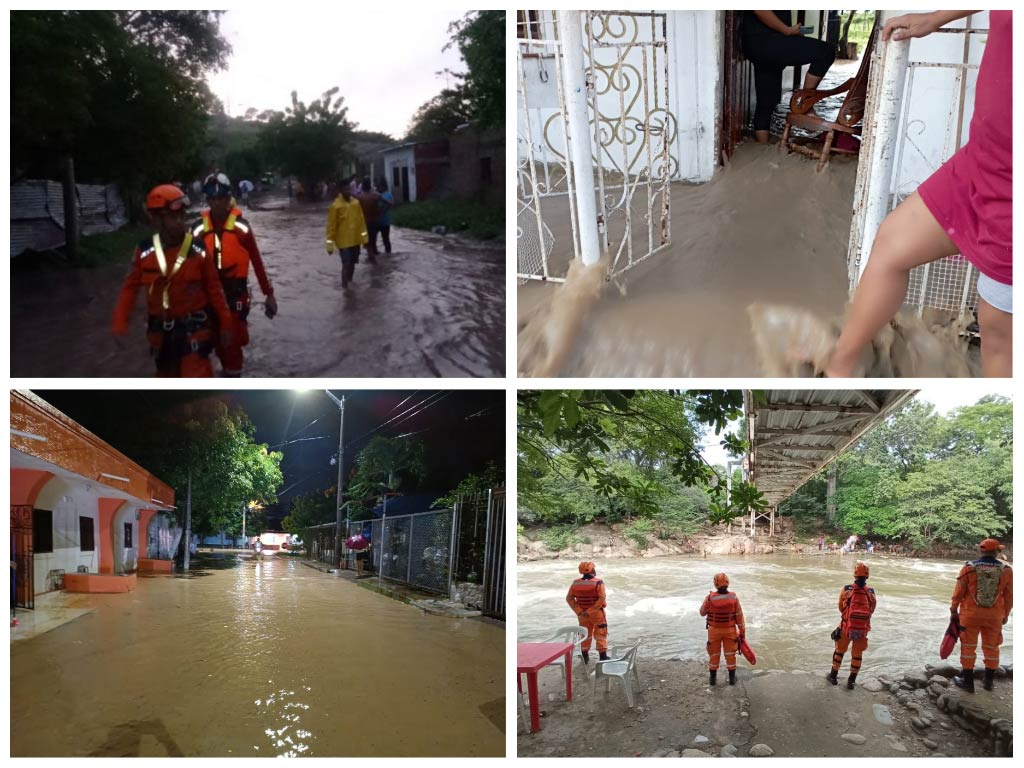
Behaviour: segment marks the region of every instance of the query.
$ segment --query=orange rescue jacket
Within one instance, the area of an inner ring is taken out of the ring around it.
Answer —
[[[212,219],[210,209],[202,212],[200,221],[193,225],[193,237],[204,245],[207,255],[214,260],[222,280],[235,279],[247,279],[251,262],[262,292],[266,296],[273,296],[273,289],[267,276],[251,225],[242,215],[242,210],[233,207],[220,227],[216,226]]]
[[[567,594],[566,601],[577,615],[585,611],[596,609],[603,609],[607,606],[605,587],[602,581],[596,578],[590,579],[584,579],[580,578],[573,581]]]
[[[861,587],[855,583],[844,586],[839,597],[838,607],[842,617],[841,628],[851,639],[858,639],[866,637],[871,628],[870,619],[876,607],[876,597],[873,588]]]
[[[700,608],[700,615],[707,618],[707,627],[737,627],[740,635],[745,635],[745,622],[740,603],[736,594],[730,591],[723,593],[712,591],[705,599]]]
[[[1010,566],[993,558],[982,558],[973,562],[966,562],[958,575],[951,603],[951,608],[959,611],[961,623],[966,626],[1000,626],[1007,620],[1012,608],[1012,570]],[[995,579],[998,570],[998,577],[994,600],[990,606],[979,605],[979,577]]]

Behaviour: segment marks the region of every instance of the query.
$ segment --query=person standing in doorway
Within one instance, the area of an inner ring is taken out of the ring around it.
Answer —
[[[771,117],[782,96],[782,79],[784,68],[791,66],[811,65],[804,79],[804,89],[793,93],[795,99],[816,88],[834,62],[836,48],[826,42],[803,36],[799,25],[792,24],[792,11],[758,11],[745,11],[742,36],[744,53],[754,66],[756,104],[753,124],[756,142],[768,143],[770,139]]]
[[[852,691],[862,663],[862,653],[868,646],[868,634],[871,628],[870,620],[876,608],[876,597],[873,589],[865,587],[869,574],[869,568],[865,563],[858,561],[854,568],[854,582],[845,586],[840,594],[838,606],[842,621],[832,635],[835,645],[831,669],[826,678],[833,685],[838,685],[838,674],[845,652],[852,642],[852,653],[847,688]]]
[[[884,219],[877,233],[842,332],[824,373],[831,378],[846,378],[854,371],[861,353],[879,331],[891,321],[905,300],[911,269],[958,253],[978,270],[978,316],[983,374],[987,377],[1012,377],[1012,143],[1012,11],[989,11],[989,31],[977,79],[969,141]],[[884,41],[926,37],[955,20],[976,12],[949,10],[899,16],[886,22],[882,35]]]
[[[715,686],[722,653],[724,649],[730,686],[736,683],[736,654],[739,642],[745,637],[745,622],[741,606],[737,595],[729,590],[729,577],[723,573],[717,573],[713,579],[715,590],[708,594],[699,610],[701,616],[706,617],[706,626],[708,634],[707,649],[709,656],[709,685]]]
[[[999,666],[1000,647],[1003,641],[1002,630],[1012,609],[1012,568],[997,558],[997,554],[1005,548],[997,539],[987,538],[979,544],[981,557],[964,565],[959,572],[951,603],[951,618],[958,619],[963,629],[960,637],[962,674],[952,680],[955,686],[974,694],[974,672],[979,635],[981,640],[985,669],[983,687],[987,690],[993,690],[995,672]]]
[[[589,652],[592,644],[595,640],[600,660],[607,660],[608,643],[607,638],[608,633],[607,620],[605,609],[607,604],[604,582],[596,577],[596,567],[593,562],[585,561],[579,564],[578,569],[582,577],[574,580],[566,596],[566,601],[577,617],[580,626],[586,628],[588,634],[581,642],[581,655],[585,664],[589,664]]]
[[[338,183],[339,194],[329,209],[326,230],[326,248],[328,254],[332,254],[337,246],[342,264],[342,288],[345,289],[354,278],[354,269],[358,261],[361,246],[368,242],[367,228],[360,203],[351,194],[350,179],[344,179]]]

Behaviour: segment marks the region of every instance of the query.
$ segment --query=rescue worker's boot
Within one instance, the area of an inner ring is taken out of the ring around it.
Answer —
[[[983,688],[988,691],[993,690],[994,686],[994,682],[995,670],[989,669],[985,669],[983,685]]]
[[[855,684],[857,676],[857,673],[851,673],[848,678],[847,685],[848,690],[855,690]]]
[[[736,681],[736,670],[728,670],[728,685],[735,685]]]
[[[585,665],[589,665],[589,652],[587,651],[582,651],[581,649],[581,655]]]
[[[834,686],[838,684],[838,681],[837,677],[838,671],[833,669],[826,675],[826,679]]]
[[[952,683],[957,687],[971,694],[975,693],[973,669],[962,669],[962,676],[954,676],[952,679]]]
[[[607,652],[603,651],[599,651],[599,660],[604,661],[609,659]]]
[[[710,686],[716,686],[717,670],[709,670],[709,682]]]

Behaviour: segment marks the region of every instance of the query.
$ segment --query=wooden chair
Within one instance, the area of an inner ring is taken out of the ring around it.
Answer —
[[[844,149],[832,146],[837,132],[860,136],[861,132],[861,123],[864,115],[871,60],[877,32],[877,21],[869,36],[857,74],[836,88],[825,90],[802,89],[794,92],[779,148],[784,148],[789,152],[797,152],[818,159],[817,171],[821,172],[827,164],[831,153],[857,154],[856,150]],[[843,92],[847,94],[835,119],[831,121],[821,117],[812,111],[814,105],[823,99]],[[824,144],[820,151],[808,146],[790,141],[790,133],[793,125],[808,132],[825,133]]]

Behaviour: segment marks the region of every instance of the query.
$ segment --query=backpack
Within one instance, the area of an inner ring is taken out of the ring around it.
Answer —
[[[1004,565],[981,564],[973,563],[972,565],[977,578],[976,583],[976,593],[974,597],[976,603],[979,607],[990,608],[994,606],[997,598],[999,585],[1003,571]]]
[[[866,636],[870,629],[870,620],[872,609],[869,596],[874,594],[874,590],[870,588],[862,588],[853,584],[845,586],[845,590],[852,592],[843,615],[843,624],[848,636],[855,639]]]

